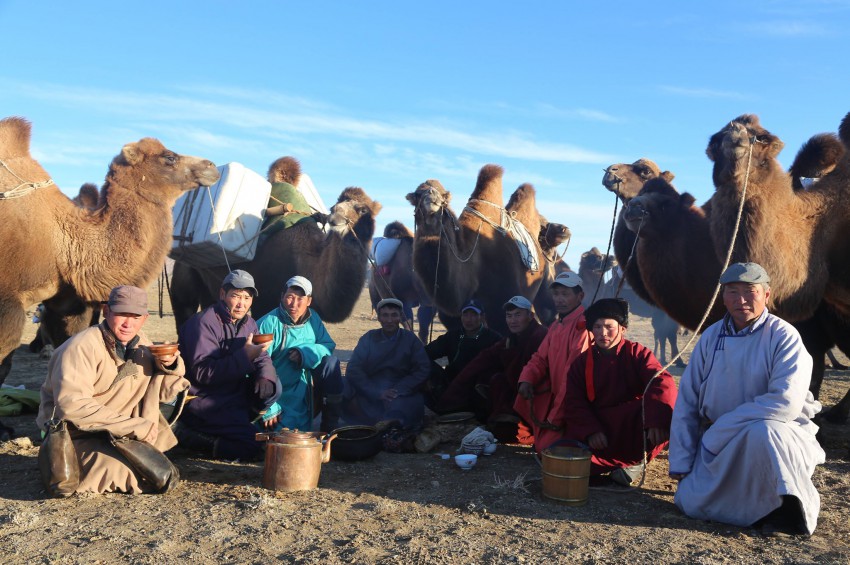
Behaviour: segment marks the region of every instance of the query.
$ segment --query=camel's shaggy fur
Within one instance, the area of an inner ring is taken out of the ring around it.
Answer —
[[[415,208],[416,231],[413,254],[414,268],[425,289],[441,312],[458,317],[462,307],[471,297],[479,300],[484,308],[490,324],[497,332],[506,333],[507,329],[501,311],[503,303],[515,294],[533,299],[542,281],[543,269],[533,272],[525,267],[513,240],[473,214],[465,211],[458,218],[448,206],[452,195],[437,181],[429,180],[419,186],[416,191],[407,195],[407,199]],[[481,168],[474,191],[466,205],[498,225],[503,201],[502,167],[490,164]],[[505,208],[533,234],[540,233],[540,218],[535,205],[535,191],[531,185],[524,184],[515,191]],[[545,263],[542,251],[535,246],[540,267]]]
[[[11,354],[20,342],[26,307],[41,302],[68,300],[72,303],[105,301],[112,287],[123,284],[147,287],[159,271],[171,243],[172,220],[171,207],[183,191],[214,183],[220,175],[212,162],[194,157],[181,156],[167,149],[158,140],[146,138],[125,146],[112,162],[101,192],[99,208],[94,211],[77,206],[55,186],[40,188],[24,197],[0,203],[0,225],[4,231],[0,260],[4,266],[0,280],[0,383],[4,380],[11,364]],[[31,182],[44,182],[50,177],[29,154],[30,124],[22,118],[8,118],[0,121],[0,157],[7,167],[0,167],[0,188],[7,190],[20,184],[22,179]],[[64,315],[57,307],[57,314]]]
[[[803,189],[801,178],[819,179],[833,171],[845,153],[845,146],[834,133],[822,133],[814,136],[805,142],[798,152],[792,165],[789,170],[794,190],[799,190]]]
[[[593,302],[603,297],[603,288],[605,284],[604,277],[607,272],[617,266],[617,261],[614,255],[604,255],[597,247],[593,247],[592,249],[581,254],[578,273],[582,280],[582,285],[585,295],[582,304],[586,308]]]
[[[550,222],[541,215],[540,220],[541,226],[538,238],[538,243],[546,260],[544,266],[544,272],[541,283],[533,302],[534,308],[541,323],[548,326],[555,320],[557,314],[550,290],[550,286],[556,276],[563,270],[569,270],[568,266],[558,255],[558,248],[570,239],[571,233],[567,226],[559,223]]]
[[[244,269],[254,277],[259,294],[254,300],[252,312],[257,318],[269,312],[278,306],[283,286],[291,276],[300,275],[307,277],[313,284],[313,307],[324,321],[335,323],[344,321],[350,314],[365,284],[368,255],[375,229],[375,218],[381,209],[381,204],[371,199],[362,188],[349,187],[342,192],[325,220],[329,229],[327,235],[313,221],[303,221],[289,228],[275,232],[261,243],[252,261],[231,265],[231,269]],[[198,269],[178,260],[175,265],[171,283],[171,298],[177,329],[196,312],[199,306],[206,307],[216,302],[221,282],[227,273],[226,267]],[[273,176],[279,169],[273,165],[269,175],[276,180],[297,184],[297,177]],[[278,160],[275,164],[290,167],[294,159],[284,161]]]

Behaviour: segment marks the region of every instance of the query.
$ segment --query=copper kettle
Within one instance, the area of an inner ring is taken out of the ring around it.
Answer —
[[[319,432],[302,432],[285,428],[276,433],[256,433],[257,441],[267,441],[262,485],[267,489],[284,492],[313,489],[317,487],[322,463],[327,463],[330,459],[330,444],[337,434],[329,435]]]

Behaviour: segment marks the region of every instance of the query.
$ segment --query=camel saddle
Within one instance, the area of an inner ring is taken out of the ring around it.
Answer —
[[[293,185],[284,182],[272,183],[268,207],[290,204],[293,211],[266,218],[261,228],[261,235],[265,237],[287,228],[291,227],[303,221],[316,221],[311,216],[311,209],[306,199]]]

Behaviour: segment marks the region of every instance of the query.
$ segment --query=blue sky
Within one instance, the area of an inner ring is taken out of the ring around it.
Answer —
[[[176,152],[206,157],[220,165],[235,160],[263,174],[274,159],[287,154],[298,157],[328,205],[347,186],[360,186],[384,205],[378,227],[399,218],[412,228],[412,208],[403,197],[427,178],[437,178],[452,192],[456,212],[472,191],[480,166],[496,162],[505,168],[505,200],[524,181],[536,186],[539,210],[551,220],[569,225],[574,235],[565,258],[577,269],[580,252],[607,245],[614,199],[600,184],[604,166],[646,157],[676,174],[675,185],[703,202],[712,195],[711,165],[704,153],[708,137],[741,113],[754,113],[787,144],[779,159],[787,166],[801,143],[816,132],[833,131],[850,108],[850,73],[845,69],[850,35],[850,1],[670,2],[383,2],[165,2],[151,0],[141,3],[0,0],[4,62],[0,67],[0,106],[3,116],[20,115],[33,121],[33,153],[67,194],[74,195],[83,182],[102,182],[110,162],[124,144],[151,135]]]

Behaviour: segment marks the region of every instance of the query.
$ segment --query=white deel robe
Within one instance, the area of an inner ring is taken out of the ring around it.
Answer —
[[[669,453],[670,474],[687,474],[679,483],[674,502],[686,514],[692,517],[743,526],[750,525],[782,505],[781,495],[793,495],[801,501],[809,534],[815,530],[820,506],[820,497],[811,479],[816,465],[825,462],[825,454],[815,438],[818,428],[810,419],[822,409],[808,389],[811,378],[812,360],[794,326],[765,311],[754,324],[736,334],[729,316],[707,328],[697,345],[682,378],[672,420]]]

